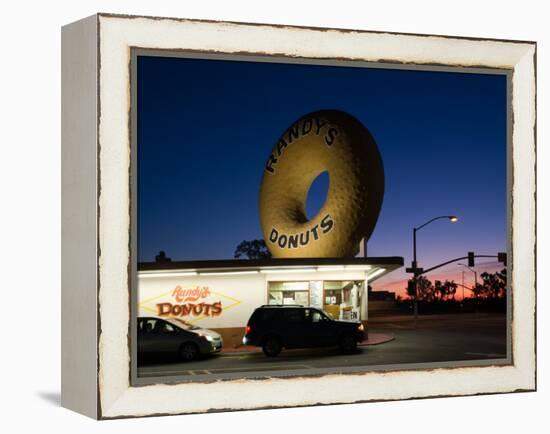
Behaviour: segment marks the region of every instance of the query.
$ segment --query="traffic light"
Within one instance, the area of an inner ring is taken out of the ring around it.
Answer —
[[[507,253],[505,252],[498,252],[497,254],[498,262],[503,263],[505,266],[507,263]]]
[[[470,267],[474,267],[475,265],[475,259],[474,252],[468,252],[468,266]]]

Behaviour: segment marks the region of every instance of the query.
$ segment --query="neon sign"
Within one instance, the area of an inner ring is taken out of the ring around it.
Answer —
[[[208,298],[211,294],[209,287],[182,288],[179,284],[172,292],[172,296],[177,303],[165,302],[156,304],[157,312],[157,316],[171,316],[182,317],[191,315],[196,316],[219,316],[223,310],[221,301],[217,301],[212,303],[207,303],[202,301],[199,303],[194,303],[199,300]]]

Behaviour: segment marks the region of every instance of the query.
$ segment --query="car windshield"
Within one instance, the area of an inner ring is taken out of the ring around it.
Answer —
[[[331,320],[329,316],[323,311],[320,309],[306,309],[305,312],[306,319],[313,322],[329,321]]]
[[[329,320],[333,320],[332,319],[328,313],[321,309],[319,309],[317,310],[321,313],[324,318],[325,319],[331,321]]]
[[[189,323],[181,319],[177,318],[170,318],[170,322],[171,322],[176,325],[180,328],[186,330],[197,330],[201,328],[201,327],[196,326]]]
[[[313,320],[314,322],[325,321],[331,321],[330,316],[323,310],[320,309],[318,310],[313,311]]]

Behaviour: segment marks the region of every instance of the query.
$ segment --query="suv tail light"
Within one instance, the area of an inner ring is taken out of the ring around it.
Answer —
[[[247,325],[245,329],[245,334],[249,334],[251,330],[251,329],[250,325]]]

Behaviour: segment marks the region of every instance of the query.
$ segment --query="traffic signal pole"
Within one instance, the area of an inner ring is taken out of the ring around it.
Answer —
[[[418,275],[416,247],[416,236],[417,228],[413,228],[413,259],[412,266],[413,270],[414,300],[413,306],[414,316],[414,324],[415,328],[417,327],[418,313],[418,286],[417,288]]]
[[[474,258],[495,258],[505,266],[507,263],[507,254],[504,252],[500,252],[496,255],[475,255],[474,252],[468,252],[467,256],[456,258],[436,265],[424,270],[423,268],[417,266],[416,253],[416,228],[413,231],[413,260],[410,268],[406,268],[406,273],[413,273],[414,295],[414,305],[415,325],[417,320],[418,310],[417,302],[418,298],[418,290],[417,286],[418,278],[422,275],[452,263],[467,259],[469,264],[475,265]],[[476,288],[478,284],[477,271],[468,266],[474,273],[475,286]]]
[[[425,269],[420,268],[421,272],[418,275],[425,274],[434,270],[457,261],[468,259],[468,256],[463,256],[465,257],[456,258],[442,263],[429,268],[424,270]],[[499,258],[501,254],[499,252],[499,255],[475,255],[475,258]],[[411,271],[406,271],[412,273],[412,269],[406,269]],[[506,265],[506,262],[504,262],[504,265]],[[503,261],[498,261],[501,262]]]

